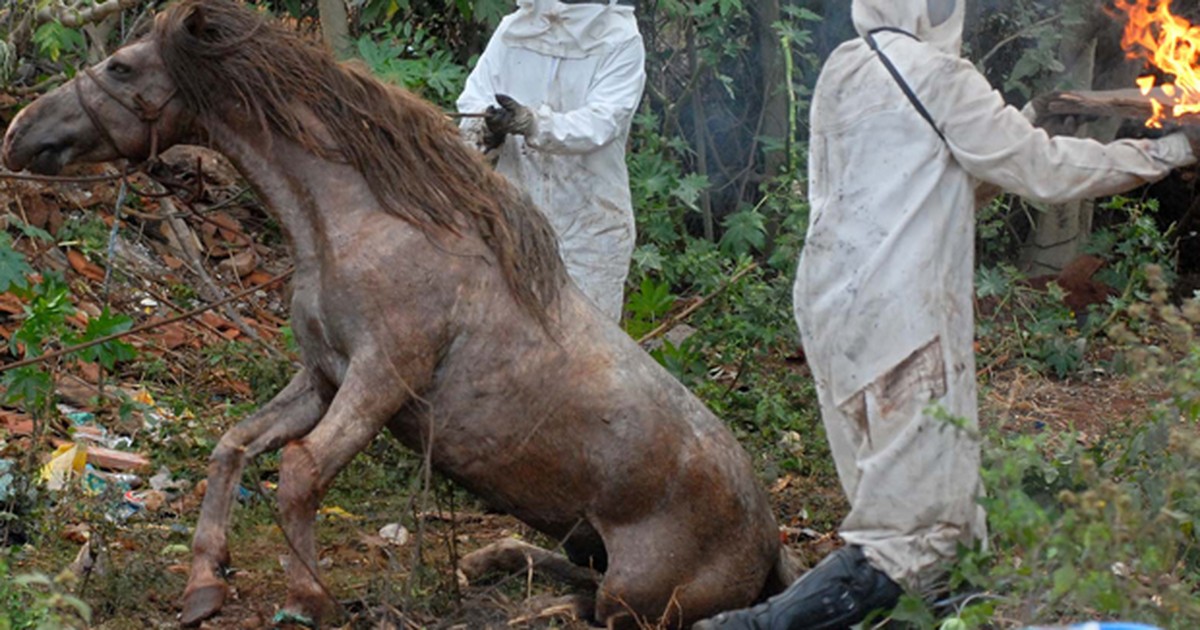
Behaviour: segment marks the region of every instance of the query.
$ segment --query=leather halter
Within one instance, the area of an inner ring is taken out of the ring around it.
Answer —
[[[147,126],[150,145],[150,154],[146,161],[157,159],[159,138],[158,123],[166,106],[177,96],[178,89],[174,87],[160,103],[151,103],[139,93],[134,93],[132,104],[128,103],[108,85],[101,81],[92,67],[86,67],[83,72],[98,88],[119,105],[134,115]],[[102,123],[93,108],[88,105],[82,93],[81,82],[77,80],[75,84],[75,91],[79,104],[92,123],[100,132],[109,144],[123,157],[130,160],[129,156],[125,155],[107,127]]]

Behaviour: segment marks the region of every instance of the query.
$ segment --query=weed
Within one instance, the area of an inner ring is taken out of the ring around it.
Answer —
[[[266,355],[256,347],[246,343],[235,341],[231,341],[221,344],[206,346],[201,352],[204,363],[210,367],[223,367],[230,370],[239,379],[249,385],[253,393],[254,400],[258,405],[267,402],[286,385],[294,372],[294,368],[289,360],[273,355]]]
[[[0,630],[61,630],[71,628],[88,628],[91,620],[91,609],[86,603],[69,593],[69,588],[73,585],[74,576],[67,571],[53,578],[38,573],[15,575],[10,574],[4,558],[0,556]]]
[[[66,219],[58,233],[61,246],[75,246],[87,255],[103,255],[107,250],[110,229],[97,213],[88,212],[86,213],[73,214]]]
[[[369,35],[359,38],[356,43],[357,52],[373,73],[383,79],[419,93],[433,101],[448,105],[461,92],[467,77],[466,68],[454,62],[452,56],[431,33],[419,25],[408,22],[380,26],[371,31]]]

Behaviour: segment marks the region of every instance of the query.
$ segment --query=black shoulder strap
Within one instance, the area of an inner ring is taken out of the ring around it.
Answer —
[[[941,139],[946,143],[946,138],[928,111],[904,79],[890,59],[880,49],[874,37],[877,32],[891,32],[903,35],[919,41],[916,36],[901,29],[889,27],[882,27],[868,32],[865,38],[869,46],[878,56],[905,95],[919,113],[929,124]]]

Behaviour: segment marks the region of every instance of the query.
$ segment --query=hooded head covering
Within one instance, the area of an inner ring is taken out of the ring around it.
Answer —
[[[929,14],[929,0],[853,0],[852,9],[852,19],[857,32],[864,37],[872,30],[888,27],[901,29],[944,52],[958,56],[961,52],[965,14],[965,0],[954,0],[954,6],[949,18],[934,26]]]
[[[548,56],[578,59],[605,54],[639,35],[633,7],[618,4],[616,0],[582,4],[569,4],[552,0],[517,0],[518,7],[502,36],[502,41],[508,46],[528,49]]]

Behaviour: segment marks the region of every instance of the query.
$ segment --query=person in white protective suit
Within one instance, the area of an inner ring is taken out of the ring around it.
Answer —
[[[935,588],[958,544],[970,545],[985,538],[985,515],[976,498],[981,495],[973,311],[974,221],[978,190],[1000,188],[1046,203],[1115,194],[1162,178],[1174,168],[1195,163],[1200,136],[1173,135],[1157,140],[1124,140],[1108,144],[1069,137],[1050,137],[1002,99],[970,62],[960,58],[965,0],[853,0],[852,15],[859,38],[841,45],[825,64],[812,99],[809,168],[811,220],[794,287],[795,313],[815,382],[833,457],[851,508],[839,531],[846,544],[780,594],[753,608],[727,613],[697,624],[696,628],[842,629],[863,620],[871,611],[893,607],[904,589],[927,597]]]
[[[570,278],[600,310],[618,322],[622,316],[624,289],[635,243],[635,226],[625,156],[626,140],[645,85],[644,47],[630,0],[579,1],[518,0],[518,10],[503,19],[467,81],[456,107],[463,113],[488,112],[485,120],[467,120],[462,124],[468,138],[475,136],[482,150],[498,152],[496,169],[528,193],[553,225]]]

